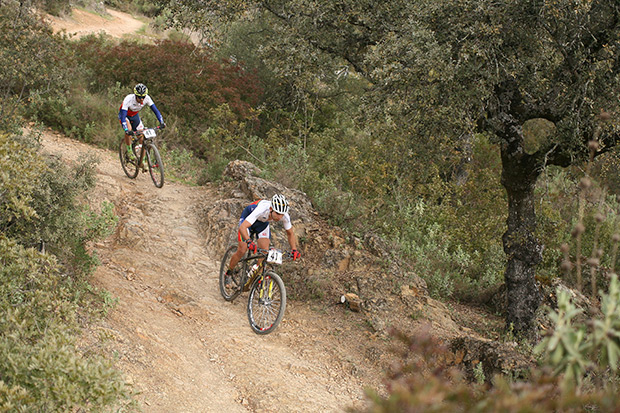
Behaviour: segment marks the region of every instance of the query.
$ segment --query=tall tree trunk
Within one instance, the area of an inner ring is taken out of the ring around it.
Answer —
[[[508,207],[507,230],[503,236],[503,245],[507,258],[507,265],[505,273],[505,279],[507,290],[507,304],[506,325],[519,335],[532,339],[537,338],[537,327],[535,321],[535,314],[541,302],[541,295],[535,279],[535,269],[542,259],[542,246],[535,237],[536,221],[534,197],[535,185],[541,170],[535,164],[535,159],[524,153],[520,145],[502,145],[502,183],[507,192],[508,200]]]

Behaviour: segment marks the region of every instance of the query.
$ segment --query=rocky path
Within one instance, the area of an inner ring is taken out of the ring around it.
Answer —
[[[381,370],[367,355],[369,337],[344,310],[321,313],[294,301],[289,302],[284,320],[275,333],[260,337],[251,331],[247,321],[245,300],[228,303],[221,298],[218,288],[219,253],[205,248],[195,213],[196,206],[217,197],[215,188],[193,187],[167,182],[162,189],[155,188],[147,174],[141,174],[133,181],[123,174],[116,153],[99,149],[47,132],[42,137],[43,149],[72,163],[84,152],[95,153],[100,162],[97,167],[98,184],[90,200],[95,206],[104,201],[113,203],[120,220],[116,233],[94,247],[102,263],[94,275],[93,284],[110,292],[110,302],[117,301],[108,316],[85,335],[83,346],[101,349],[117,360],[117,364],[137,392],[136,398],[145,412],[337,412],[351,406],[364,407],[363,389],[367,386],[380,387]]]

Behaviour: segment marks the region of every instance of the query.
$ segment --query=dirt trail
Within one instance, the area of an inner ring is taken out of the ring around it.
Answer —
[[[142,28],[145,24],[126,13],[110,9],[106,9],[107,16],[73,8],[72,15],[64,17],[48,16],[47,17],[55,31],[65,31],[67,34],[79,37],[89,34],[95,34],[100,32],[104,32],[113,37],[120,37],[137,31]]]
[[[330,314],[320,314],[293,301],[289,302],[284,320],[277,331],[267,336],[258,336],[251,331],[247,322],[245,300],[241,299],[230,305],[221,298],[218,288],[219,257],[204,247],[194,211],[197,204],[217,197],[215,189],[210,187],[193,187],[167,182],[162,189],[155,188],[147,174],[141,174],[133,181],[123,174],[116,153],[94,148],[47,131],[42,138],[44,150],[71,162],[90,150],[101,160],[97,167],[98,183],[91,200],[95,206],[104,201],[112,202],[120,219],[116,233],[94,247],[103,264],[95,272],[93,283],[109,291],[118,302],[107,318],[86,335],[84,347],[95,346],[118,358],[117,364],[140,394],[136,396],[145,412],[219,412],[223,411],[284,412],[318,412],[341,411],[350,406],[364,405],[363,388],[369,385],[380,386],[380,368],[363,354],[370,338],[343,309]]]
[[[94,275],[93,284],[107,290],[117,303],[106,319],[84,335],[85,352],[95,347],[116,358],[118,366],[138,393],[136,398],[145,412],[334,412],[366,404],[362,389],[367,386],[379,388],[383,376],[368,335],[359,318],[341,309],[319,312],[294,301],[289,301],[285,317],[277,331],[267,336],[258,336],[251,331],[247,321],[245,299],[239,299],[233,304],[223,301],[218,290],[219,252],[209,251],[205,246],[195,213],[196,206],[210,199],[217,200],[217,189],[209,187],[193,187],[167,182],[162,189],[155,188],[147,174],[139,174],[136,180],[129,180],[123,173],[116,153],[95,148],[48,131],[42,135],[43,150],[72,162],[85,152],[95,153],[101,162],[97,165],[98,184],[90,200],[95,207],[105,200],[113,203],[120,220],[116,233],[94,247],[102,263]],[[83,11],[74,10],[72,17],[51,20],[54,28],[79,35],[101,31],[118,37],[141,28],[143,24],[124,13],[108,10],[111,18],[105,19]]]

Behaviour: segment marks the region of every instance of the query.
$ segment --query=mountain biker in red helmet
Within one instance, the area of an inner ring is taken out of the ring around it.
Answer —
[[[239,222],[238,241],[239,241],[236,253],[232,255],[226,275],[226,284],[229,285],[233,282],[231,278],[236,265],[248,249],[253,252],[257,252],[257,247],[265,250],[269,249],[270,241],[270,230],[269,225],[270,221],[281,222],[286,232],[294,261],[302,256],[297,249],[297,239],[291,223],[290,217],[288,213],[289,209],[289,205],[284,195],[276,194],[269,200],[262,200],[256,201],[244,208]],[[257,234],[257,241],[256,243],[251,239],[251,234]]]
[[[160,124],[161,129],[165,127],[162,115],[155,105],[152,99],[148,94],[148,89],[143,83],[138,83],[134,88],[133,93],[126,96],[123,101],[119,111],[119,120],[125,132],[125,143],[127,146],[127,152],[130,158],[134,156],[131,147],[131,136],[133,132],[144,127],[138,113],[145,105],[150,107]]]

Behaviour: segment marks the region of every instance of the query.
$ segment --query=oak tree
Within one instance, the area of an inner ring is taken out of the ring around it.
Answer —
[[[273,33],[257,50],[276,61],[280,73],[333,73],[344,65],[369,81],[368,101],[373,103],[372,111],[400,124],[410,135],[410,144],[415,145],[421,137],[432,137],[464,145],[473,132],[485,134],[501,148],[502,180],[508,199],[507,229],[502,238],[507,260],[505,279],[507,290],[507,322],[515,331],[529,335],[535,334],[535,312],[541,301],[534,272],[542,257],[542,246],[535,235],[536,221],[534,187],[543,169],[548,165],[569,166],[587,160],[589,141],[598,141],[595,157],[611,150],[617,143],[619,130],[615,122],[602,122],[600,114],[616,109],[620,79],[620,3],[614,0],[429,0],[380,2],[372,0],[233,0],[223,1],[195,0],[169,0],[168,5],[178,19],[190,16],[195,27],[211,30],[223,27],[212,24],[216,18],[262,20]],[[533,121],[547,123],[550,133],[533,149],[524,144],[524,126]]]

